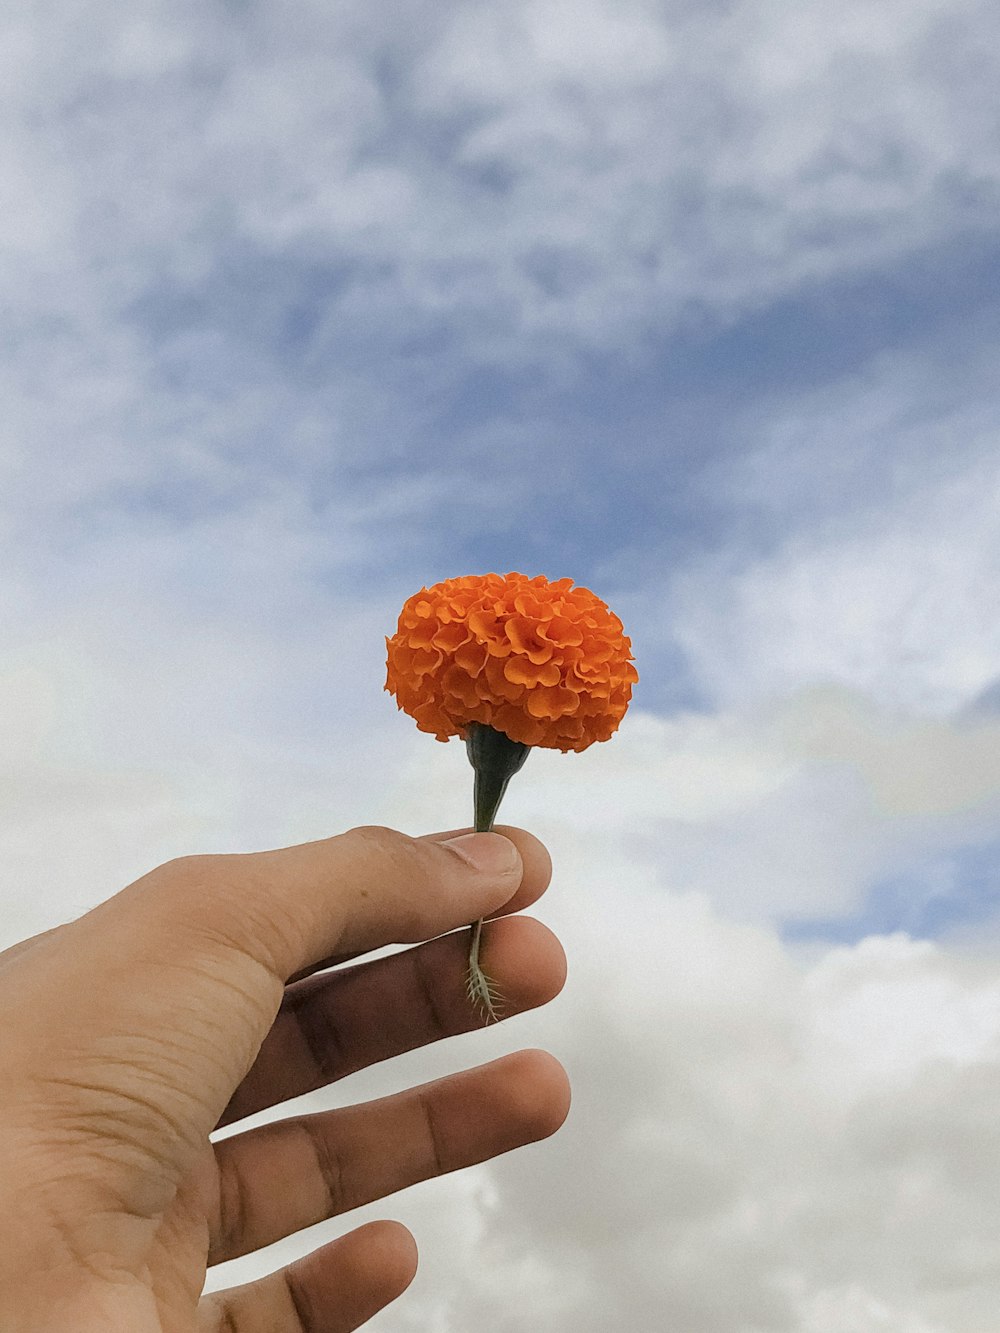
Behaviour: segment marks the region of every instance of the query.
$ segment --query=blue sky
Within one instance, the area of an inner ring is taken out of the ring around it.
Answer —
[[[814,940],[819,936],[851,943],[863,936],[901,931],[918,938],[933,937],[956,925],[973,927],[995,915],[1000,897],[1000,839],[995,838],[944,849],[871,884],[862,917],[788,924],[785,928],[790,937]]]
[[[540,1247],[563,1243],[525,1175],[477,1175],[489,1207],[455,1184],[447,1197],[467,1232],[499,1245],[498,1281],[532,1293],[537,1328],[607,1330],[601,1312],[631,1300],[632,1326],[726,1333],[737,1325],[716,1276],[732,1260],[758,1295],[760,1329],[979,1332],[977,1308],[908,1273],[903,1251],[873,1266],[879,1217],[843,1203],[858,1244],[850,1282],[802,1239],[786,1283],[780,1173],[760,1165],[793,1131],[778,1116],[743,1122],[724,1088],[780,1086],[801,1116],[820,1115],[827,1086],[882,1096],[888,1128],[927,1092],[921,1050],[958,1063],[952,1101],[932,1103],[962,1126],[968,1079],[992,1071],[1000,880],[1000,300],[1000,10],[983,0],[673,2],[665,0],[414,1],[375,10],[351,1],[51,3],[0,18],[0,299],[6,336],[0,342],[0,592],[6,937],[12,939],[87,907],[157,861],[189,850],[274,845],[376,820],[416,829],[462,819],[468,796],[463,756],[418,736],[383,693],[383,636],[415,587],[464,572],[514,569],[576,578],[607,598],[631,632],[642,678],[620,737],[571,763],[535,755],[510,797],[510,815],[544,832],[585,910],[554,894],[551,910],[580,961],[557,1037],[580,1070],[578,1102],[621,1124],[625,1155],[669,1104],[695,1162],[704,1115],[717,1125],[732,1190],[692,1167],[687,1207],[706,1229],[703,1259],[677,1257],[667,1286],[619,1285],[651,1234],[673,1247],[684,1215],[603,1182],[621,1236],[574,1241],[580,1285],[518,1265],[515,1201]],[[492,1307],[487,1277],[459,1300],[417,1293],[412,1327],[451,1333]],[[634,1010],[664,1082],[614,1064]],[[802,1139],[802,1235],[833,1186]],[[859,1005],[880,1035],[895,1092],[852,1032]],[[577,1039],[586,1025],[623,1090],[620,1106]],[[662,1142],[651,1177],[670,1194],[683,1153]],[[975,1215],[958,1175],[941,1186],[941,1214]],[[753,1204],[774,1249],[736,1240]],[[648,995],[623,981],[637,948],[654,979]],[[418,1216],[445,1249],[462,1241],[431,1210]],[[871,1164],[859,1148],[842,1177],[863,1181]],[[569,1158],[550,1182],[573,1197]],[[908,1243],[933,1249],[915,1214]],[[691,1044],[663,1025],[672,1005]],[[756,998],[752,1017],[727,976]],[[707,1061],[703,1088],[686,1059]]]

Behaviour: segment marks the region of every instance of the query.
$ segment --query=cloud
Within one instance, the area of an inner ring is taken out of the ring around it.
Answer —
[[[942,386],[933,355],[886,359],[836,387],[784,399],[763,426],[764,441],[728,471],[722,501],[753,535],[679,571],[668,612],[678,640],[714,697],[728,701],[773,696],[813,683],[835,683],[871,694],[888,707],[939,715],[968,706],[1000,675],[1000,639],[991,609],[1000,594],[1000,534],[995,503],[1000,412],[992,387],[978,368],[955,387]],[[914,382],[922,371],[927,388]]]
[[[554,851],[558,878],[539,911],[567,940],[572,976],[565,997],[544,1012],[358,1076],[331,1098],[370,1096],[527,1043],[552,1047],[568,1064],[577,1090],[571,1122],[552,1142],[371,1209],[411,1221],[424,1252],[413,1291],[374,1325],[432,1332],[680,1327],[687,1333],[982,1333],[996,1309],[997,912],[990,884],[1000,818],[997,603],[995,316],[986,299],[998,186],[996,10],[981,0],[841,0],[835,5],[566,0],[371,6],[134,4],[127,13],[97,1],[0,19],[1,174],[10,200],[0,215],[0,273],[7,336],[0,357],[1,730],[5,942],[75,914],[172,854],[282,845],[376,820],[419,832],[468,818],[471,774],[461,749],[419,736],[382,693],[382,638],[413,586],[469,568],[524,566],[591,580],[627,619],[644,677],[621,735],[583,756],[535,755],[508,795],[504,816],[542,832]],[[244,1262],[243,1276],[316,1243],[314,1232]]]
[[[808,15],[793,5],[686,6],[544,3],[409,8],[397,25],[375,21],[352,5],[299,7],[295,24],[278,23],[266,6],[215,12],[145,0],[124,21],[112,7],[95,4],[71,51],[28,20],[7,19],[7,28],[33,78],[12,77],[6,95],[19,208],[6,221],[22,259],[4,273],[19,306],[81,322],[101,311],[125,313],[144,295],[171,296],[208,324],[220,311],[197,311],[201,290],[229,272],[221,307],[238,300],[238,273],[284,267],[288,279],[264,334],[277,343],[300,297],[290,264],[322,281],[322,307],[310,337],[314,356],[341,346],[344,327],[394,345],[450,325],[476,362],[556,356],[561,342],[605,349],[706,317],[731,319],[810,284],[893,263],[939,239],[988,225],[998,189],[990,6],[902,0],[879,11],[846,2]]]
[[[551,1157],[563,1156],[557,1180],[538,1182],[539,1164],[512,1161],[504,1174],[513,1181],[496,1216],[498,1241],[517,1256],[516,1279],[497,1282],[492,1294],[530,1280],[540,1254],[552,1255],[545,1294],[553,1301],[563,1268],[571,1273],[565,1302],[546,1327],[608,1328],[615,1319],[638,1328],[820,1330],[856,1311],[860,1328],[907,1327],[973,1328],[987,1316],[967,1287],[953,1295],[952,1281],[967,1283],[993,1223],[993,1190],[969,1188],[969,1171],[994,1161],[986,1107],[997,1091],[996,977],[968,979],[930,946],[876,939],[800,977],[766,934],[725,927],[696,903],[631,897],[627,914],[584,893],[577,930],[564,921],[576,964],[562,1051],[578,1082],[574,1118]],[[528,1302],[505,1317],[511,1331],[528,1319]],[[952,1249],[939,1230],[942,1212],[955,1227]],[[592,942],[581,960],[583,920]],[[486,1300],[468,1312],[485,1315]]]
[[[918,255],[938,271],[976,233],[996,177],[988,7],[900,3],[878,16],[846,3],[808,17],[789,7],[585,4],[505,5],[408,6],[393,24],[350,6],[301,5],[294,24],[278,22],[266,5],[216,10],[144,0],[127,15],[95,2],[83,30],[57,5],[59,32],[76,32],[72,50],[31,19],[5,19],[12,64],[3,91],[14,208],[5,212],[8,259],[0,271],[11,334],[0,367],[6,422],[0,461],[9,506],[0,523],[19,548],[47,531],[93,530],[127,505],[144,512],[187,503],[242,504],[247,490],[296,487],[321,507],[349,485],[352,497],[428,482],[448,506],[448,537],[418,521],[399,560],[444,566],[487,545],[491,564],[515,549],[542,565],[581,557],[537,536],[559,492],[568,522],[594,530],[607,559],[630,538],[630,515],[640,511],[643,546],[667,526],[696,546],[704,540],[692,477],[704,460],[742,450],[745,424],[721,408],[723,364],[753,365],[753,348],[717,344],[720,324],[746,329],[790,299],[822,310],[846,282],[890,277]],[[693,405],[680,367],[701,383]]]
[[[505,1333],[529,1327],[545,1330],[680,1327],[695,1333],[732,1329],[822,1333],[843,1329],[974,1333],[991,1318],[993,1247],[997,1219],[995,1111],[1000,1082],[997,970],[903,936],[871,938],[803,968],[768,929],[728,923],[698,894],[665,894],[613,854],[600,859],[569,841],[555,847],[558,878],[543,912],[567,942],[572,971],[566,994],[550,1009],[464,1041],[461,1049],[409,1058],[402,1068],[364,1075],[335,1097],[365,1096],[539,1039],[566,1062],[576,1089],[570,1120],[556,1139],[457,1180],[406,1193],[364,1214],[401,1216],[425,1243],[421,1274],[408,1296],[382,1319],[386,1327],[458,1331],[487,1319]],[[264,1257],[273,1266],[297,1250],[287,1243]],[[337,1230],[330,1225],[297,1242],[298,1250]],[[249,1270],[245,1264],[217,1277],[228,1281]]]

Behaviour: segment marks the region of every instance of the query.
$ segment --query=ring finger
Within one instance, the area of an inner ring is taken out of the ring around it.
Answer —
[[[210,1265],[251,1252],[311,1225],[397,1191],[419,1181],[469,1166],[554,1133],[568,1113],[569,1093],[565,1072],[554,1058],[540,1051],[523,1051],[476,1068],[370,1103],[307,1116],[292,1117],[230,1138],[214,1145],[218,1175],[217,1207],[210,1219]]]

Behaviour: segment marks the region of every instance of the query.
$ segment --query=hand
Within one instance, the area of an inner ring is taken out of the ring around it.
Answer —
[[[8,1333],[335,1333],[355,1329],[406,1288],[416,1268],[410,1232],[391,1221],[365,1225],[268,1278],[202,1298],[206,1269],[420,1180],[478,1162],[556,1131],[568,1109],[568,1086],[560,1065],[543,1052],[525,1052],[360,1106],[292,1117],[212,1143],[211,1131],[409,1049],[481,1024],[464,995],[468,932],[456,929],[480,916],[505,916],[533,902],[547,887],[550,863],[542,844],[523,831],[415,839],[375,827],[275,852],[182,858],[155,870],[85,916],[0,954],[0,1199],[0,1326]],[[494,920],[483,935],[486,960],[512,1012],[547,1002],[562,986],[565,965],[559,944],[540,922],[520,917]],[[418,946],[377,959],[318,972],[394,941]]]

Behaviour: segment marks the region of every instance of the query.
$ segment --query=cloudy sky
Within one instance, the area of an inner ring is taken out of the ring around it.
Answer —
[[[556,1139],[365,1211],[407,1221],[423,1252],[414,1287],[370,1327],[401,1332],[990,1333],[1000,1298],[1000,104],[1000,10],[988,0],[666,0],[212,0],[40,0],[0,16],[0,655],[2,944],[76,914],[172,854],[277,846],[376,821],[422,833],[466,818],[472,777],[461,749],[421,735],[382,692],[384,644],[403,599],[425,582],[490,569],[573,577],[609,601],[631,632],[641,679],[620,735],[580,756],[532,755],[503,811],[548,840],[557,876],[537,911],[565,939],[571,980],[550,1008],[352,1079],[315,1105],[362,1098],[530,1044],[554,1051],[575,1083],[572,1116]],[[218,1275],[216,1285],[273,1267],[341,1229],[331,1223]]]

